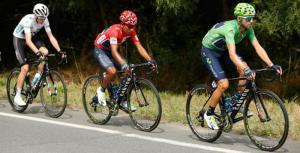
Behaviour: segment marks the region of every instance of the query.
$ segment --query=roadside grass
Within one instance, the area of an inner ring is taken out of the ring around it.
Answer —
[[[163,91],[160,94],[162,105],[162,110],[163,110],[161,123],[162,122],[166,123],[171,122],[175,122],[183,124],[187,126],[187,122],[185,112],[186,103],[186,99],[187,95],[185,93],[179,94],[172,93]],[[296,103],[288,103],[286,100],[285,106],[289,116],[289,138],[296,139],[300,139],[300,105]],[[82,102],[82,95],[81,93],[83,84],[78,82],[66,80],[66,82],[68,93],[68,107],[74,109],[83,109]],[[6,99],[6,85],[7,73],[0,75],[0,99]],[[240,134],[245,134],[244,125],[243,121],[236,123],[233,127],[233,131]],[[268,132],[268,129],[263,130]],[[267,128],[273,128],[271,126]],[[279,122],[278,120],[274,123]]]

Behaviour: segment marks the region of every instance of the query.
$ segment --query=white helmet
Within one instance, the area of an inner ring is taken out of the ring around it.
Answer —
[[[43,3],[39,3],[35,5],[33,9],[33,12],[36,16],[44,18],[47,18],[49,14],[49,10],[46,5],[42,4]]]

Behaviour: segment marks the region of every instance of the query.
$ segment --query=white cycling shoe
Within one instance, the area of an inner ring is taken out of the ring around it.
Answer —
[[[15,96],[14,99],[14,103],[18,105],[19,106],[24,106],[27,104],[22,100],[21,96]]]
[[[101,106],[106,106],[107,105],[106,102],[105,96],[105,92],[102,91],[100,86],[97,90],[97,95],[98,101]]]

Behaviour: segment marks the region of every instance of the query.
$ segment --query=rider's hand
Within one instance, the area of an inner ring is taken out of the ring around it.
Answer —
[[[67,62],[67,53],[62,51],[58,51],[59,54],[61,58],[61,60],[60,64],[66,64]]]
[[[38,51],[34,54],[36,54],[36,57],[42,60],[43,56],[42,52]]]
[[[255,77],[255,72],[248,67],[243,70],[244,71],[244,75],[246,76],[248,80],[253,80]]]
[[[282,69],[280,65],[276,65],[272,64],[274,65],[270,66],[270,68],[277,71],[277,75],[278,74],[282,75]]]
[[[125,63],[121,65],[121,69],[122,71],[127,72],[129,71],[129,65],[126,63]]]
[[[62,59],[67,58],[67,53],[62,51],[58,51],[58,52],[60,55]]]
[[[153,59],[152,59],[147,62],[150,64],[151,64],[151,68],[154,72],[155,69],[157,69],[157,64],[155,60]]]

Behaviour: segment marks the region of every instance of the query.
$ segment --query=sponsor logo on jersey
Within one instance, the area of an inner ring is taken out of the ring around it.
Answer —
[[[111,37],[110,40],[110,44],[117,45],[117,38],[113,37]]]

